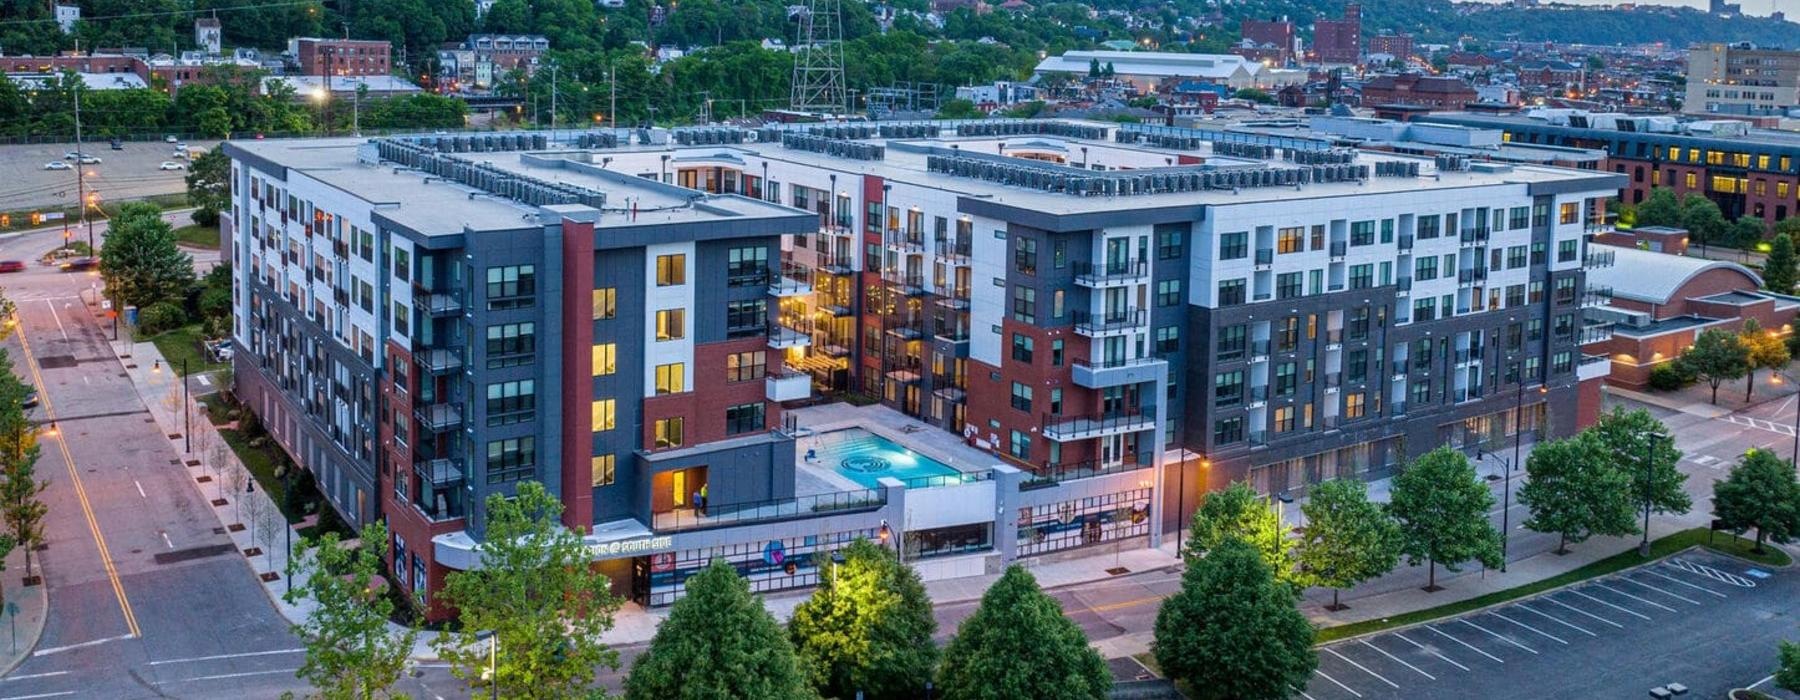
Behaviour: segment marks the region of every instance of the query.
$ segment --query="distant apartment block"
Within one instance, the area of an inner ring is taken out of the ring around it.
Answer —
[[[1368,54],[1385,54],[1403,62],[1414,56],[1414,38],[1408,34],[1396,34],[1389,32],[1385,32],[1369,38]]]
[[[1275,66],[1285,66],[1294,60],[1298,40],[1294,24],[1284,18],[1277,20],[1243,20],[1240,24],[1241,45],[1231,51],[1255,61],[1265,61]]]
[[[1355,64],[1360,62],[1362,54],[1362,33],[1359,3],[1348,4],[1341,19],[1318,19],[1314,23],[1313,58],[1316,62],[1327,64]]]
[[[1746,45],[1710,44],[1689,50],[1686,97],[1682,109],[1689,114],[1731,116],[1800,116],[1800,51],[1759,49]]]
[[[440,79],[453,81],[457,86],[483,90],[490,89],[512,71],[517,70],[528,77],[537,71],[540,56],[550,48],[550,41],[542,35],[511,35],[477,34],[470,36],[458,47],[438,51]]]
[[[295,72],[307,75],[373,76],[388,75],[391,71],[391,44],[385,41],[315,38],[296,38],[289,40],[289,54],[295,64]]]

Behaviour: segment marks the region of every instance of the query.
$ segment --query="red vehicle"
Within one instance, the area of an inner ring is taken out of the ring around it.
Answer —
[[[0,273],[4,273],[21,272],[25,270],[26,266],[25,262],[16,260],[0,260]]]

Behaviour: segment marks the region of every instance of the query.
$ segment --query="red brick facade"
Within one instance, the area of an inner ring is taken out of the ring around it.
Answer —
[[[769,349],[766,337],[758,337],[695,345],[694,364],[689,391],[645,398],[642,402],[643,418],[641,444],[644,449],[655,449],[654,425],[657,420],[676,417],[683,418],[684,444],[690,445],[720,441],[734,436],[727,433],[726,408],[745,404],[764,403],[764,423],[755,432],[780,424],[780,405],[766,400],[766,389],[764,380],[727,382],[728,357],[736,353],[766,351],[766,367],[780,367],[781,350]]]

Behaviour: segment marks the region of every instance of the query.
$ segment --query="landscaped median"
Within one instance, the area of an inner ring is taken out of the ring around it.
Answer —
[[[1544,592],[1582,581],[1603,576],[1660,559],[1696,546],[1705,547],[1721,553],[1769,566],[1784,567],[1791,564],[1791,558],[1779,548],[1770,546],[1761,554],[1755,554],[1753,541],[1725,533],[1714,533],[1703,527],[1676,532],[1652,541],[1649,557],[1641,557],[1634,548],[1546,579],[1452,603],[1384,618],[1319,629],[1316,636],[1317,642],[1323,643],[1453,616]]]

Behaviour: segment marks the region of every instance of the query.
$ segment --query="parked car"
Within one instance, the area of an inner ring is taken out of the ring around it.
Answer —
[[[24,261],[16,260],[0,260],[0,273],[4,273],[21,272],[26,270],[26,265]]]
[[[21,404],[21,408],[26,409],[31,409],[36,407],[40,404],[38,392],[35,388],[31,388],[22,400]]]
[[[44,170],[68,170],[73,167],[69,163],[62,161],[53,161],[46,163],[43,167]]]
[[[159,170],[166,171],[181,170],[185,167],[182,164],[171,161],[165,161],[159,164]]]
[[[116,151],[122,151],[123,149],[122,140],[118,137],[112,137],[110,140],[110,149]]]
[[[234,352],[234,347],[232,341],[228,338],[214,341],[207,341],[203,343],[208,355],[216,362],[228,362],[232,360]]]
[[[88,155],[83,154],[79,159],[80,164],[88,165],[89,164],[98,164],[102,163],[102,159],[96,156]]]
[[[176,143],[179,141],[175,135],[167,135],[164,140],[167,143]]]
[[[188,144],[184,142],[179,142],[175,144],[175,148],[177,151],[186,152],[190,150]]]
[[[66,160],[74,160],[82,156],[82,154],[76,151],[69,151],[64,154],[63,158]]]
[[[188,151],[182,150],[178,150],[173,153],[171,157],[178,159],[189,159],[190,155]]]
[[[59,269],[66,272],[71,271],[83,271],[95,269],[99,266],[99,259],[92,257],[80,257],[70,259],[63,262],[59,265]]]

